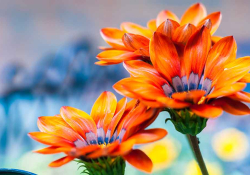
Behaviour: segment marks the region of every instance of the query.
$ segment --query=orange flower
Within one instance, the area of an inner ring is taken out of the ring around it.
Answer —
[[[112,47],[108,48],[100,47],[104,51],[97,55],[97,57],[100,61],[95,64],[102,65],[118,64],[124,61],[133,60],[142,60],[146,62],[150,62],[149,55],[149,41],[155,31],[163,34],[168,36],[173,42],[181,47],[185,44],[191,35],[204,25],[209,28],[211,35],[215,32],[219,26],[221,19],[221,12],[215,12],[207,15],[205,7],[201,4],[197,3],[188,8],[179,21],[178,17],[170,11],[166,10],[161,11],[158,15],[156,19],[150,20],[147,25],[147,28],[130,22],[125,22],[121,24],[121,29],[111,28],[103,28],[101,31],[101,35],[104,40]],[[221,37],[214,36],[212,39],[214,43]]]
[[[236,59],[236,42],[232,36],[225,37],[221,39],[211,47],[211,36],[208,28],[202,25],[188,40],[183,50],[183,55],[179,55],[176,47],[168,36],[155,32],[150,42],[150,57],[152,65],[139,60],[128,61],[123,64],[132,77],[123,79],[114,85],[114,89],[122,95],[140,100],[144,103],[152,107],[165,107],[171,109],[182,109],[186,108],[196,115],[206,118],[212,118],[220,116],[224,110],[232,114],[239,115],[250,114],[250,109],[243,102],[250,102],[250,94],[242,91],[249,81],[250,61],[250,57],[244,57]]]
[[[39,117],[38,122],[38,126],[41,132],[33,132],[29,133],[29,136],[37,141],[50,146],[48,147],[34,152],[44,154],[52,154],[64,152],[66,156],[51,163],[50,164],[51,167],[57,167],[67,163],[76,158],[84,160],[94,160],[101,157],[109,157],[113,158],[121,156],[136,168],[146,172],[151,172],[152,168],[152,162],[145,153],[137,149],[133,149],[134,144],[141,144],[155,141],[164,137],[168,133],[162,129],[151,129],[145,130],[145,128],[155,120],[160,111],[156,109],[152,109],[147,107],[135,100],[131,100],[128,104],[126,98],[121,99],[117,104],[115,95],[110,92],[103,92],[94,104],[90,115],[78,109],[71,107],[62,107],[59,115],[53,116]]]

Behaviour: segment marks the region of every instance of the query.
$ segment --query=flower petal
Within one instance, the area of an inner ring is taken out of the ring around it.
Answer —
[[[133,51],[137,50],[141,48],[144,48],[149,46],[149,39],[143,36],[139,35],[137,35],[129,33],[126,33],[124,34],[122,39],[124,44],[128,49]]]
[[[180,78],[180,64],[178,54],[174,45],[170,39],[166,36],[160,33],[156,32],[155,31],[153,38],[151,39],[150,46],[150,52],[151,60],[153,64],[157,71],[163,75],[171,84],[172,82],[172,78],[179,76]]]
[[[246,115],[250,114],[250,110],[248,106],[243,103],[242,103],[239,101],[234,100],[227,97],[223,97],[218,99],[217,99],[212,102],[213,105],[221,107],[222,109],[231,114],[236,115]]]
[[[173,13],[172,12],[167,10],[162,10],[164,11],[161,11],[158,15],[156,19],[156,26],[159,27],[162,23],[168,19],[173,20],[177,22],[179,22],[179,20],[177,16]]]
[[[190,74],[192,73],[200,78],[202,73],[204,69],[205,64],[208,52],[211,46],[211,38],[210,34],[208,30],[204,25],[203,27],[192,35],[188,41],[185,47],[184,54],[184,63],[186,70],[186,75],[188,80],[190,81],[189,78]]]
[[[215,77],[221,74],[224,69],[226,63],[227,64],[229,62],[234,60],[236,55],[236,52],[237,48],[236,43],[232,35],[227,37],[225,37],[218,41],[212,48],[209,53],[207,58],[206,67],[204,73],[204,79],[209,78],[210,80],[214,80]]]
[[[138,149],[134,149],[136,150],[133,150],[128,154],[124,156],[123,156],[126,161],[136,168],[142,171],[147,173],[151,173],[152,172],[153,164],[151,160],[145,153]]]
[[[86,135],[88,133],[93,133],[96,137],[97,130],[96,125],[93,119],[86,113],[85,112],[75,108],[67,106],[65,106],[61,108],[60,113],[63,119],[78,133],[86,140],[88,141],[88,139]]]
[[[107,50],[102,52],[97,55],[97,59],[98,59],[105,62],[111,62],[113,64],[117,64],[127,60],[131,60],[138,59],[142,56],[130,51],[114,50]]]
[[[156,23],[156,19],[153,19],[149,21],[148,20],[147,27],[150,29],[154,32],[157,28]]]
[[[201,21],[200,22],[198,25],[203,25],[206,20],[209,19],[211,20],[212,27],[210,32],[211,34],[211,35],[215,33],[215,32],[218,28],[221,22],[222,16],[220,12],[214,12],[210,14]]]
[[[173,20],[169,19],[166,20],[166,21],[159,25],[159,26],[156,31],[157,32],[161,33],[165,35],[171,39],[173,35],[175,30],[180,26],[179,23]]]
[[[61,146],[70,147],[74,147],[74,144],[70,141],[61,137],[46,133],[42,132],[30,132],[28,135],[33,139],[39,142],[47,145],[58,146],[63,147]]]
[[[250,103],[250,93],[242,91],[238,91],[240,92],[237,92],[229,96],[228,97],[235,100],[240,101],[246,102]]]
[[[139,132],[128,139],[134,139],[136,140],[136,144],[141,144],[153,142],[161,139],[167,135],[167,131],[163,129],[157,128],[153,129],[144,130],[140,132]]]
[[[222,108],[218,106],[214,106],[206,104],[203,104],[199,105],[194,105],[190,106],[191,111],[197,115],[201,117],[208,118],[215,118],[221,115],[223,112]]]
[[[132,61],[128,61],[124,62],[124,66],[125,68],[132,76],[137,77],[147,77],[154,81],[158,84],[162,86],[162,85],[167,84],[169,83],[163,78],[161,76],[156,70],[153,66],[145,62],[138,60],[134,60]]]
[[[152,34],[153,34],[151,30],[146,28],[134,23],[128,22],[124,22],[121,24],[121,28],[124,32],[129,33],[136,34],[144,36],[148,38],[151,38]]]
[[[245,75],[239,80],[239,82],[250,83],[250,73],[249,73]]]
[[[73,160],[75,158],[73,157],[67,156],[65,157],[64,157],[50,163],[49,166],[52,167],[59,167]]]
[[[246,84],[244,83],[237,83],[223,87],[219,89],[214,90],[214,91],[207,96],[205,97],[208,98],[214,98],[222,96],[228,96],[233,94],[242,90],[246,87]]]
[[[113,117],[116,110],[117,102],[115,95],[113,93],[106,91],[100,95],[94,104],[91,111],[91,116],[97,125],[97,128],[103,128],[104,132],[106,133],[108,126],[110,123]]]
[[[176,99],[177,100],[189,102],[196,104],[200,101],[200,99],[204,96],[206,92],[203,90],[190,90],[192,91],[184,92],[180,92],[174,93],[172,94],[172,98]]]
[[[126,50],[126,48],[123,43],[122,40],[122,38],[124,34],[124,32],[118,29],[114,28],[105,28],[101,29],[100,33],[102,37],[108,44],[114,48],[124,50]]]
[[[187,107],[191,105],[190,103],[180,101],[172,99],[168,97],[157,97],[157,99],[156,100],[164,106],[170,108],[179,109]]]
[[[61,147],[55,146],[51,146],[49,147],[48,147],[34,151],[34,152],[42,154],[54,154],[58,153],[67,152],[71,150],[73,148],[69,147]]]
[[[122,63],[123,61],[116,62],[112,62],[108,61],[110,62],[102,61],[98,61],[94,63],[97,65],[102,66],[104,66],[116,64]]]
[[[193,25],[189,23],[187,24],[186,24],[177,28],[174,33],[172,40],[176,43],[180,44],[185,45],[191,36],[193,34],[197,31],[196,27]]]
[[[135,140],[134,139],[130,139],[125,141],[124,141],[120,144],[118,146],[115,150],[112,150],[114,151],[110,153],[110,156],[120,156],[125,155],[131,151],[135,143]]]
[[[55,117],[48,116],[44,117],[39,117],[38,120],[37,125],[38,123],[38,129],[39,127],[40,131],[45,132],[49,134],[50,134],[62,137],[73,142],[77,140],[78,139],[83,140],[83,138],[70,127],[61,117]]]
[[[207,14],[206,9],[204,5],[200,3],[197,3],[189,7],[185,13],[183,15],[181,19],[180,24],[183,25],[189,23],[190,23],[196,26],[202,19],[206,17]]]

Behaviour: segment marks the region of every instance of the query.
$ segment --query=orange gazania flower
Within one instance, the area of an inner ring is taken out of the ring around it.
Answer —
[[[100,47],[104,51],[97,55],[97,57],[100,61],[95,64],[102,65],[118,64],[124,61],[133,60],[142,60],[146,62],[150,62],[149,55],[149,41],[155,31],[162,33],[170,37],[171,40],[176,44],[184,45],[191,35],[199,28],[205,24],[210,30],[212,35],[218,28],[221,21],[221,12],[215,12],[207,15],[205,7],[201,3],[197,3],[189,7],[180,20],[175,14],[170,11],[166,10],[161,11],[158,15],[157,18],[149,21],[146,28],[142,26],[129,22],[123,22],[121,25],[121,29],[113,28],[103,28],[101,31],[101,35],[104,40],[112,47],[108,48]],[[215,36],[211,38],[214,42],[218,41],[219,37]]]
[[[52,167],[57,167],[67,163],[76,158],[86,160],[96,159],[102,157],[109,157],[114,158],[118,156],[122,157],[135,167],[146,172],[151,172],[152,168],[152,163],[146,154],[138,149],[133,149],[133,145],[146,143],[158,140],[164,137],[168,133],[163,129],[151,129],[145,130],[146,127],[154,121],[160,110],[148,108],[134,99],[128,103],[125,97],[117,103],[115,95],[110,92],[103,92],[94,104],[90,115],[78,109],[71,107],[62,107],[59,115],[51,116],[39,117],[38,122],[38,126],[41,132],[33,132],[29,133],[29,136],[37,141],[50,146],[48,147],[34,152],[44,154],[53,154],[63,152],[67,155],[66,156],[49,164]]]
[[[125,62],[123,66],[128,70],[132,77],[123,79],[114,85],[114,89],[122,95],[137,99],[152,107],[164,107],[172,109],[189,109],[196,115],[207,118],[216,117],[222,114],[223,110],[232,114],[238,115],[249,114],[250,110],[243,102],[250,102],[250,94],[242,91],[249,81],[250,57],[244,57],[236,59],[236,42],[232,36],[224,37],[211,47],[211,36],[208,28],[203,26],[192,35],[185,46],[183,56],[179,57],[176,47],[168,37],[155,31],[150,43],[150,57],[152,65],[142,61],[137,60]]]

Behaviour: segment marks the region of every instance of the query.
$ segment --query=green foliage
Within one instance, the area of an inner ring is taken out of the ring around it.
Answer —
[[[165,110],[169,112],[171,118],[167,118],[165,121],[166,123],[169,119],[174,125],[176,130],[182,133],[183,134],[189,134],[193,136],[195,136],[201,132],[206,126],[207,121],[208,119],[200,117],[195,114],[191,112],[187,109],[177,110],[171,109],[167,109]]]
[[[80,174],[97,175],[124,175],[125,173],[125,168],[126,164],[123,158],[119,156],[115,158],[107,157],[103,157],[96,159],[74,160],[80,164],[79,168],[84,168],[83,172]]]

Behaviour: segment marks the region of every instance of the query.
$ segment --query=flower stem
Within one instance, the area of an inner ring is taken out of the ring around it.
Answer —
[[[189,141],[190,145],[191,148],[195,156],[196,160],[197,161],[201,171],[203,175],[209,175],[204,161],[199,147],[199,143],[197,138],[198,137],[194,136],[188,134],[186,135]]]

